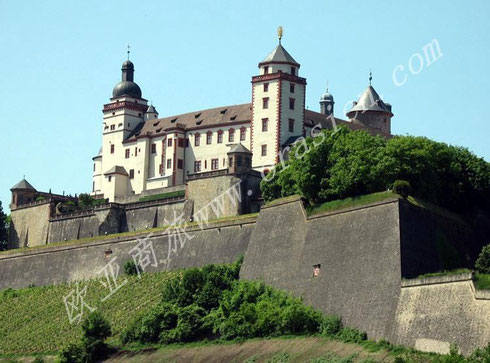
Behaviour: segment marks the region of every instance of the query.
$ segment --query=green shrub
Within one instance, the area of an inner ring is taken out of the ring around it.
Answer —
[[[490,244],[483,248],[478,258],[475,263],[475,269],[479,272],[483,274],[490,274]]]
[[[134,262],[135,261],[131,259],[126,261],[123,266],[123,270],[125,274],[130,276],[137,275],[140,270],[141,273],[141,267]]]
[[[488,343],[488,345],[484,348],[479,348],[474,351],[470,356],[468,360],[473,363],[486,363],[490,362],[490,343]]]
[[[394,193],[398,194],[404,198],[406,200],[411,192],[411,186],[409,182],[404,180],[397,180],[393,183],[392,188]]]
[[[111,335],[111,329],[110,325],[107,321],[102,315],[99,311],[95,311],[88,314],[82,324],[83,336],[88,339],[95,340],[104,340]]]
[[[324,335],[329,336],[333,336],[337,334],[342,329],[342,325],[340,317],[327,315],[323,317],[320,328],[320,332]]]
[[[344,327],[338,334],[337,337],[341,340],[345,342],[352,343],[360,343],[366,340],[367,340],[367,334],[356,329],[348,327]]]
[[[72,343],[62,348],[58,356],[58,361],[61,363],[85,363],[87,360],[87,355],[85,349],[83,345],[78,343]]]

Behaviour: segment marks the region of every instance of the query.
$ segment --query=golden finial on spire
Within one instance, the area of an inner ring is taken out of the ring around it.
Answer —
[[[279,26],[277,32],[279,40],[279,44],[281,44],[281,40],[283,35],[283,30],[282,26]]]

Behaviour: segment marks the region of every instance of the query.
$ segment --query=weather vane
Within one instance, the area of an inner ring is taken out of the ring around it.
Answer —
[[[279,40],[279,44],[281,44],[281,40],[283,35],[283,30],[282,26],[279,26],[277,32]]]
[[[129,61],[130,50],[130,46],[128,43],[127,48],[127,55]]]

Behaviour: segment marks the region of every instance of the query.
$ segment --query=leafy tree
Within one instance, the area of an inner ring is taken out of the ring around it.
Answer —
[[[308,200],[312,205],[330,200],[346,198],[368,193],[383,191],[391,187],[396,180],[403,180],[409,183],[414,196],[459,212],[464,212],[476,209],[490,210],[490,164],[464,148],[451,146],[422,137],[404,136],[397,136],[387,140],[378,136],[374,136],[364,131],[353,131],[341,126],[336,132],[324,130],[313,138],[300,139],[289,153],[289,160],[278,164],[261,183],[262,195],[266,201],[294,194],[299,194]]]
[[[479,272],[485,274],[490,274],[490,244],[483,248],[478,258],[475,263],[475,269]]]
[[[85,193],[81,193],[78,197],[78,203],[80,207],[90,207],[94,205],[95,203],[95,199],[91,196],[90,195]]]
[[[0,202],[0,250],[6,250],[9,238],[9,232],[10,220],[11,218],[4,213],[1,201]]]

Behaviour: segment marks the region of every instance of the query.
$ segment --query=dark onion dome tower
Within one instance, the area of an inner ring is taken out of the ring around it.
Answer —
[[[372,86],[371,84],[372,74],[370,74],[368,88],[363,92],[358,101],[353,102],[353,106],[350,111],[346,114],[352,122],[361,124],[390,134],[391,132],[391,119],[394,115],[392,112],[392,108],[390,104],[384,102]]]
[[[142,97],[142,93],[140,88],[134,81],[134,64],[130,60],[126,60],[122,65],[122,80],[114,87],[113,92],[113,98],[124,96],[127,96],[140,99]]]
[[[321,96],[320,101],[320,112],[323,114],[327,116],[332,116],[334,112],[334,100],[333,96],[329,93],[328,88],[327,88],[325,93]]]

